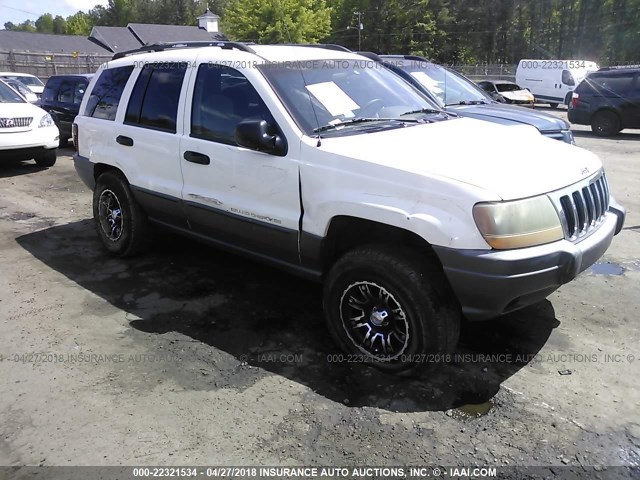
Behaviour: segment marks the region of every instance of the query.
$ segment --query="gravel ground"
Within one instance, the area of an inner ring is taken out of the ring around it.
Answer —
[[[99,246],[91,218],[91,194],[76,176],[68,149],[61,150],[55,167],[41,170],[30,162],[0,167],[0,465],[279,465],[346,465],[545,466],[536,475],[554,478],[631,478],[639,472],[610,466],[640,466],[640,362],[638,312],[640,293],[640,131],[630,131],[612,139],[597,139],[585,128],[575,128],[578,145],[599,154],[605,164],[613,195],[629,209],[626,225],[600,263],[538,305],[496,320],[465,325],[455,363],[434,365],[411,377],[393,377],[359,364],[336,363],[336,351],[322,322],[319,287],[266,267],[166,233],[151,253],[131,260],[110,259]]]

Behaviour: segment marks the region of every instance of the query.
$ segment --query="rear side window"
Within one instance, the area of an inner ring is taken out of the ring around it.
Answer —
[[[605,96],[618,95],[626,95],[630,90],[633,78],[633,73],[629,72],[628,74],[608,75],[600,75],[588,77],[589,82],[593,88],[594,88],[601,94]]]
[[[133,125],[175,133],[176,129],[178,105],[183,82],[187,66],[183,63],[146,64],[137,80],[131,95],[126,114],[125,123]]]
[[[134,67],[131,65],[104,70],[94,86],[85,109],[84,115],[107,120],[115,120],[118,107],[121,96]]]
[[[56,101],[57,92],[62,81],[62,79],[58,78],[50,78],[47,83],[44,89],[42,99],[46,102],[52,102]]]
[[[73,103],[74,82],[70,80],[66,80],[68,81],[64,81],[58,90],[57,101],[61,103],[69,104]]]
[[[570,71],[566,70],[562,70],[562,82],[566,85],[573,86],[575,85],[575,81]]]

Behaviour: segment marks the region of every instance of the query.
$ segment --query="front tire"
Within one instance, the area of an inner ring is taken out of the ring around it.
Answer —
[[[382,246],[364,246],[347,253],[333,266],[326,279],[323,298],[323,306],[329,331],[340,348],[347,354],[371,363],[384,370],[397,372],[414,367],[428,359],[427,354],[449,354],[457,344],[460,326],[460,311],[441,268],[420,251]]]
[[[104,173],[98,178],[93,197],[93,212],[97,233],[103,245],[110,253],[122,257],[132,256],[142,252],[150,246],[153,233],[146,214],[135,200],[128,183],[122,174],[114,171],[109,171]]]
[[[40,156],[35,158],[35,161],[38,166],[47,167],[51,167],[55,165],[57,158],[56,150],[52,149],[47,151]]]
[[[591,123],[592,132],[598,136],[603,137],[609,137],[617,134],[621,131],[619,117],[614,112],[608,111],[602,111],[596,113],[593,117]]]
[[[559,106],[559,103],[549,103],[550,108],[555,109]]]

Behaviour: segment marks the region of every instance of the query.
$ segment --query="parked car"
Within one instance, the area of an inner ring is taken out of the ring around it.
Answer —
[[[27,102],[24,98],[0,79],[0,160],[23,160],[34,159],[38,165],[50,167],[56,163],[56,150],[59,138],[58,130],[50,115],[40,108]]]
[[[571,144],[575,143],[569,124],[564,120],[552,115],[517,106],[502,104],[494,100],[483,90],[470,80],[456,72],[445,67],[432,63],[424,57],[404,55],[378,55],[367,52],[361,52],[365,56],[382,64],[400,76],[424,94],[428,96],[448,112],[462,116],[510,126],[533,125],[542,135]]]
[[[596,135],[605,137],[615,135],[625,128],[640,128],[640,68],[621,68],[617,69],[604,69],[590,74],[578,86],[573,94],[572,100],[569,106],[568,116],[570,123],[589,125]]]
[[[31,91],[28,87],[18,80],[12,79],[6,79],[4,82],[25,98],[28,102],[33,103],[37,103],[38,99],[37,95]]]
[[[28,87],[32,92],[36,94],[39,99],[44,89],[44,83],[37,77],[33,75],[24,73],[14,72],[0,72],[0,79],[15,79],[20,81]]]
[[[532,93],[513,82],[502,80],[488,80],[477,82],[478,86],[486,92],[495,100],[501,103],[514,104],[533,106],[534,102],[534,97]]]
[[[79,107],[90,80],[94,74],[74,74],[72,75],[56,75],[49,78],[45,86],[40,103],[41,107],[50,113],[56,124],[60,132],[60,147],[64,147],[68,144],[68,140],[72,137],[72,124],[78,112]]]
[[[534,96],[537,103],[547,103],[553,108],[557,108],[559,104],[569,105],[575,87],[585,78],[588,73],[598,70],[598,66],[595,62],[583,60],[557,60],[523,59],[517,65],[515,82],[522,87],[528,89]]]
[[[509,127],[450,115],[387,68],[368,68],[360,55],[336,50],[282,45],[249,45],[218,41],[214,46],[198,47],[203,44],[148,45],[136,51],[119,53],[93,77],[74,123],[75,167],[82,181],[93,190],[93,214],[100,243],[113,255],[130,256],[148,249],[155,227],[166,228],[324,283],[323,308],[328,327],[337,344],[351,357],[394,371],[415,366],[425,354],[451,351],[457,341],[462,313],[470,319],[487,319],[541,300],[599,259],[623,225],[625,212],[610,195],[602,162],[591,152],[546,138],[530,127]]]

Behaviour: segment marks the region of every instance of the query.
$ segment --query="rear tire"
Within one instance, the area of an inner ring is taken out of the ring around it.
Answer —
[[[559,106],[559,103],[549,103],[550,108],[555,109]]]
[[[36,165],[44,167],[51,167],[55,165],[57,158],[57,154],[55,149],[47,151],[40,156],[35,159]]]
[[[125,178],[120,172],[108,171],[99,176],[93,196],[93,212],[97,233],[106,250],[115,255],[122,257],[133,256],[146,250],[151,246],[153,233],[146,214],[136,201]]]
[[[597,112],[592,118],[591,125],[592,132],[598,136],[605,137],[613,136],[619,133],[621,129],[619,117],[614,112],[608,111]]]
[[[324,312],[329,331],[337,344],[350,358],[359,359],[386,371],[397,372],[416,367],[421,363],[446,361],[446,357],[437,355],[451,353],[458,342],[461,316],[458,304],[439,265],[423,253],[412,249],[387,246],[364,246],[351,251],[338,260],[330,271],[325,282],[323,301]]]

